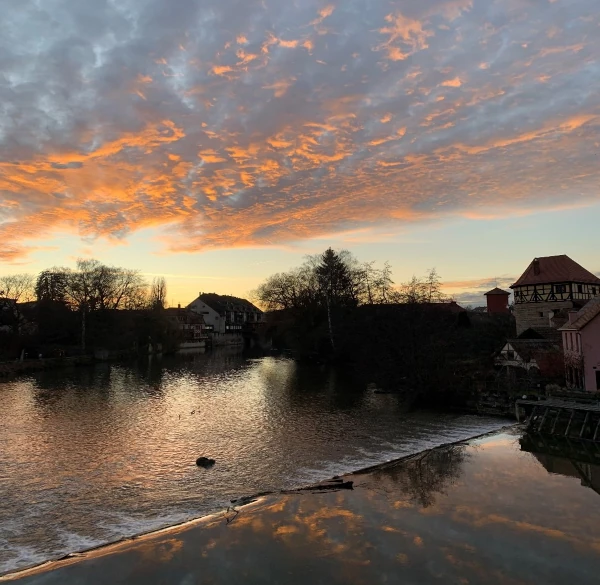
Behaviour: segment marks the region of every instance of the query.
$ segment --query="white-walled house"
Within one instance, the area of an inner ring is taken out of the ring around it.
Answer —
[[[208,327],[204,329],[210,333],[215,332],[224,332],[224,324],[225,322],[221,317],[219,313],[204,302],[199,295],[197,299],[188,305],[188,309],[202,315],[205,323]]]
[[[214,293],[200,293],[198,297],[188,305],[189,309],[202,315],[206,324],[205,331],[212,335],[214,345],[227,345],[243,343],[243,332],[255,329],[260,324],[264,322],[264,313],[249,301],[228,295],[218,295]]]
[[[600,298],[594,298],[585,305],[581,310],[569,312],[569,322],[560,328],[562,335],[566,378],[568,387],[590,391],[600,391]]]

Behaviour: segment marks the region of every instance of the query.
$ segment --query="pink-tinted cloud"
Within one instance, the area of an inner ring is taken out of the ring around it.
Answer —
[[[217,247],[274,245],[322,235],[460,214],[474,219],[528,213],[537,209],[590,204],[598,199],[600,134],[600,17],[594,0],[566,2],[501,0],[426,0],[420,1],[320,0],[292,3],[269,0],[182,0],[172,4],[159,0],[126,0],[118,5],[104,0],[53,0],[49,3],[11,2],[0,22],[0,234],[6,243],[0,258],[15,261],[58,232],[117,239],[144,228],[163,228],[164,250],[193,251]]]

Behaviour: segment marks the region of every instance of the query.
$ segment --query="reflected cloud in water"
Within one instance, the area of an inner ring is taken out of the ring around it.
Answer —
[[[303,583],[356,584],[389,583],[549,584],[596,583],[600,565],[600,498],[568,475],[549,474],[535,457],[520,450],[517,436],[509,432],[462,445],[439,448],[393,464],[348,476],[355,482],[354,489],[327,493],[299,493],[268,497],[254,505],[241,509],[234,519],[231,512],[202,522],[199,526],[178,528],[165,535],[159,535],[121,546],[117,554],[91,558],[25,579],[25,584],[114,583],[202,582],[211,583]]]
[[[44,372],[28,378],[0,385],[0,494],[0,572],[186,520],[222,508],[231,499],[246,494],[293,487],[421,450],[431,445],[457,440],[498,428],[502,423],[495,419],[441,413],[405,413],[397,397],[375,394],[357,386],[348,376],[328,368],[303,366],[282,357],[250,358],[237,349],[209,353]],[[199,456],[210,456],[218,462],[211,471],[199,470],[194,463]]]

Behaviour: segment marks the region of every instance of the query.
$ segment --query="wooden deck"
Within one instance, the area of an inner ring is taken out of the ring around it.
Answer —
[[[523,400],[517,400],[516,405],[517,417],[519,421],[523,412],[530,412],[528,419],[528,432],[589,441],[600,441],[600,403],[596,401],[584,402],[569,401],[561,399],[548,399],[543,401]]]

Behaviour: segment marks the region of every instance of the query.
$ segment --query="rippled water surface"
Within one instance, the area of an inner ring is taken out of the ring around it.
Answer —
[[[436,445],[465,438],[501,427],[504,421],[473,416],[420,413],[404,414],[394,395],[379,395],[357,387],[342,373],[326,368],[300,366],[293,361],[274,357],[251,359],[227,350],[211,354],[128,365],[103,365],[66,371],[54,371],[0,385],[0,573],[75,551],[198,516],[225,505],[232,497],[303,484]],[[214,457],[218,462],[210,471],[195,467],[195,459],[201,455]]]

